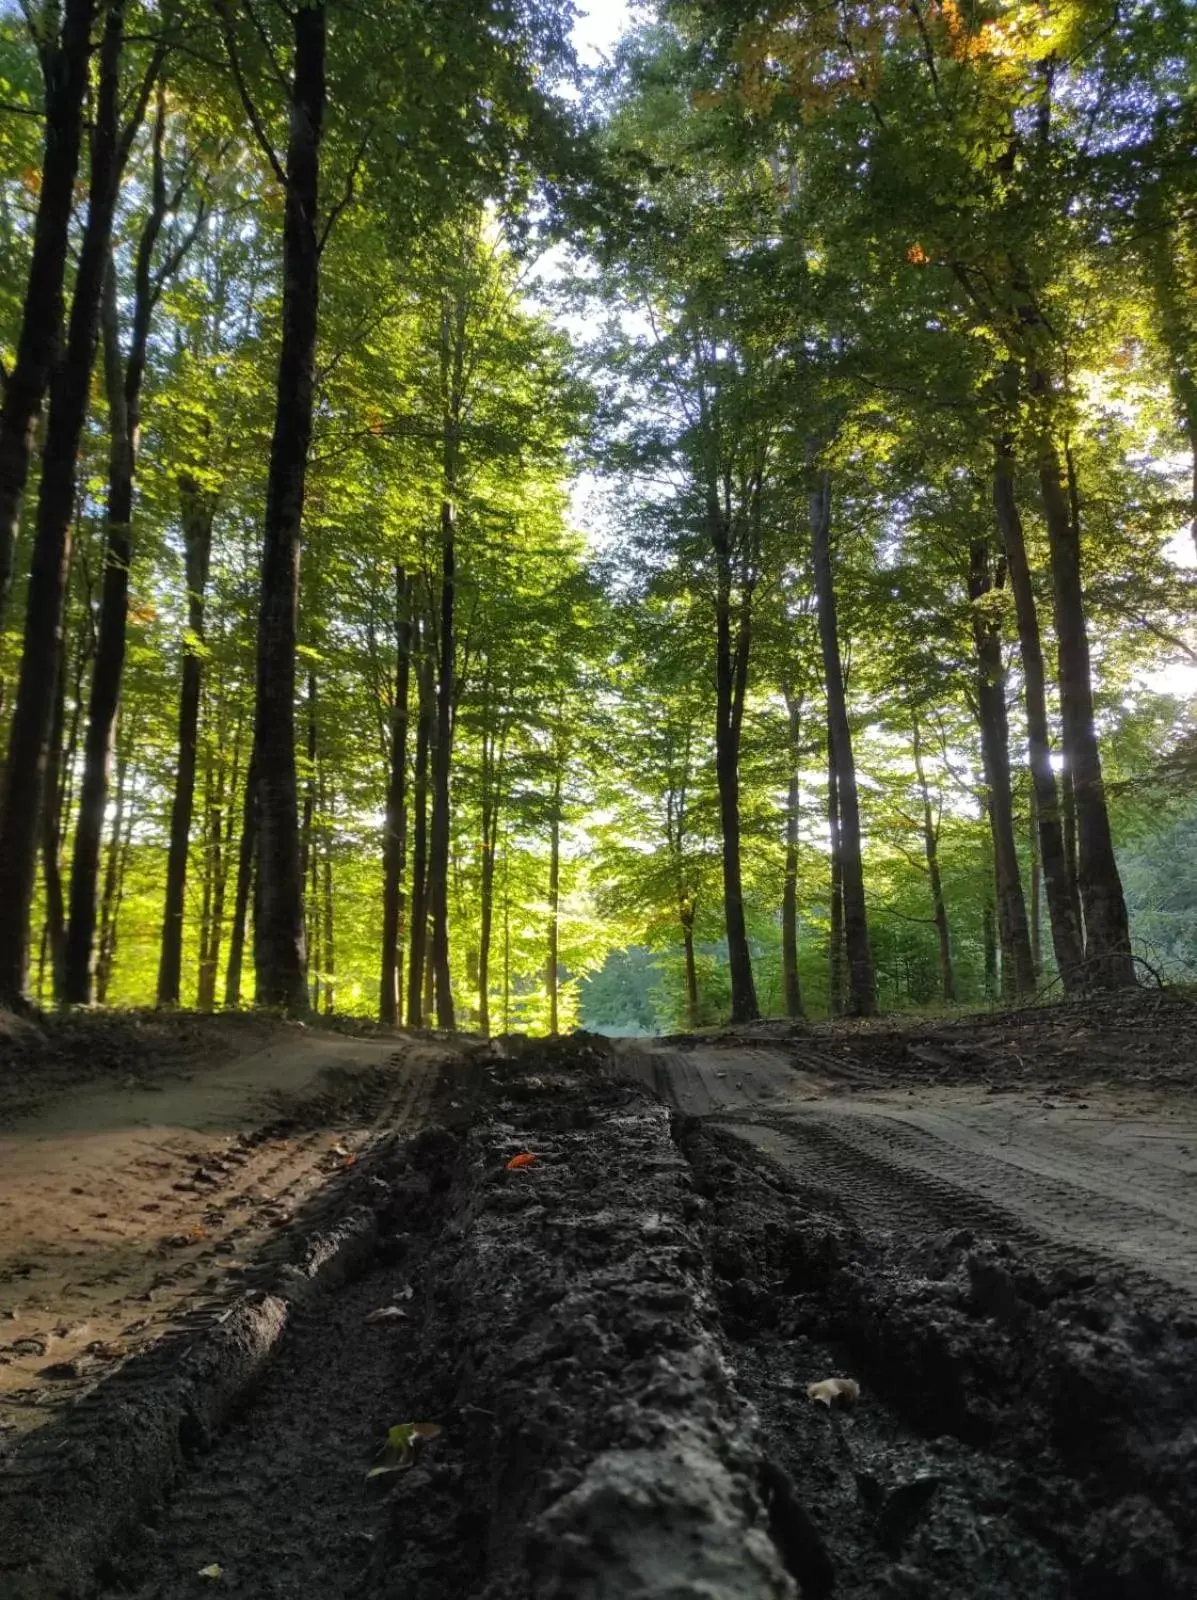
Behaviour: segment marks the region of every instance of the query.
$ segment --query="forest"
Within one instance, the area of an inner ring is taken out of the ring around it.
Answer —
[[[0,16],[0,1005],[272,1009],[486,1033],[661,1032],[731,1021],[981,1006],[1190,978],[1197,956],[1197,12],[1184,0],[660,0],[623,17],[606,52],[579,52],[569,0],[6,0]]]

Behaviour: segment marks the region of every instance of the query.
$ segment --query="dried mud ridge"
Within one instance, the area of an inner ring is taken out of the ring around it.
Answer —
[[[411,1600],[751,1600],[802,1595],[1163,1600],[1197,1593],[1197,1324],[1142,1309],[1099,1275],[1044,1269],[1006,1243],[963,1231],[916,1234],[854,1229],[829,1195],[800,1183],[723,1128],[676,1118],[643,1087],[610,1079],[604,1045],[579,1039],[522,1050],[510,1061],[475,1053],[445,1076],[433,1128],[376,1150],[291,1235],[291,1258],[217,1326],[125,1368],[0,1474],[0,1596],[399,1596]],[[391,1427],[420,1421],[440,1427],[401,1470],[367,1478]],[[806,1385],[833,1374],[859,1380],[860,1404],[833,1412],[810,1402]]]

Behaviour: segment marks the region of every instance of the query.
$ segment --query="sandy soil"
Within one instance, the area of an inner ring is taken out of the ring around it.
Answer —
[[[36,1055],[29,1040],[8,1085],[9,1121],[0,1134],[0,1450],[180,1321],[196,1303],[233,1291],[253,1252],[330,1173],[351,1162],[379,1128],[418,1119],[445,1047],[424,1042],[231,1021],[225,1028],[210,1023],[199,1038],[170,1036],[127,1053],[133,1070],[118,1078],[120,1048],[99,1048],[96,1087],[77,1082],[87,1071],[86,1051],[58,1052],[41,1087],[42,1109],[28,1112],[37,1095]],[[13,1120],[13,1105],[28,1113]]]
[[[731,1041],[685,1049],[626,1045],[620,1055],[629,1069],[687,1115],[703,1117],[763,1150],[814,1188],[830,1193],[852,1223],[869,1228],[980,1227],[1034,1246],[1045,1263],[1066,1264],[1094,1258],[1135,1270],[1197,1298],[1197,1095],[1192,1090],[1100,1081],[1081,1086],[1007,1088],[973,1083],[879,1085],[884,1077],[830,1064],[820,1070],[794,1063],[791,1051]]]

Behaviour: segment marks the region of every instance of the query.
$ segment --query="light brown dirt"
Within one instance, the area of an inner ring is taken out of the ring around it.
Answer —
[[[1101,1084],[994,1092],[983,1084],[879,1086],[876,1074],[855,1084],[849,1075],[794,1064],[792,1053],[750,1044],[702,1045],[686,1050],[629,1044],[622,1049],[623,1063],[684,1114],[702,1118],[763,1150],[815,1189],[825,1192],[859,1227],[878,1228],[994,1227],[1033,1246],[1043,1260],[1059,1265],[1102,1261],[1197,1297],[1197,1098],[1190,1089]]]
[[[194,1305],[234,1286],[252,1253],[333,1171],[352,1162],[378,1129],[419,1119],[446,1047],[394,1036],[362,1038],[281,1025],[232,1031],[214,1063],[191,1059],[118,1084],[64,1093],[0,1134],[0,1447],[44,1421],[63,1402],[77,1397],[128,1355],[175,1327]]]

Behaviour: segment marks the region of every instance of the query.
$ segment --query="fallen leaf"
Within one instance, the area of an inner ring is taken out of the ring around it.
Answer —
[[[860,1396],[860,1387],[856,1380],[849,1378],[833,1377],[809,1385],[807,1389],[808,1398],[812,1401],[830,1408],[834,1405],[851,1405],[858,1401]]]
[[[415,1447],[417,1442],[434,1440],[443,1431],[441,1425],[430,1422],[416,1422],[395,1425],[388,1430],[386,1441],[378,1453],[385,1458],[382,1464],[368,1470],[366,1476],[372,1478],[386,1473],[404,1470],[411,1466],[415,1458]]]
[[[538,1160],[538,1156],[530,1152],[523,1152],[511,1158],[506,1164],[506,1170],[518,1170],[528,1168]]]
[[[390,1305],[377,1308],[366,1315],[365,1322],[370,1323],[394,1319],[407,1319],[408,1313],[398,1306]]]
[[[203,1578],[214,1580],[220,1580],[223,1576],[223,1569],[219,1564],[214,1562],[198,1570],[197,1575]]]
[[[330,1153],[338,1157],[343,1158],[347,1157],[350,1153],[348,1149],[341,1143],[335,1143],[330,1148]]]

